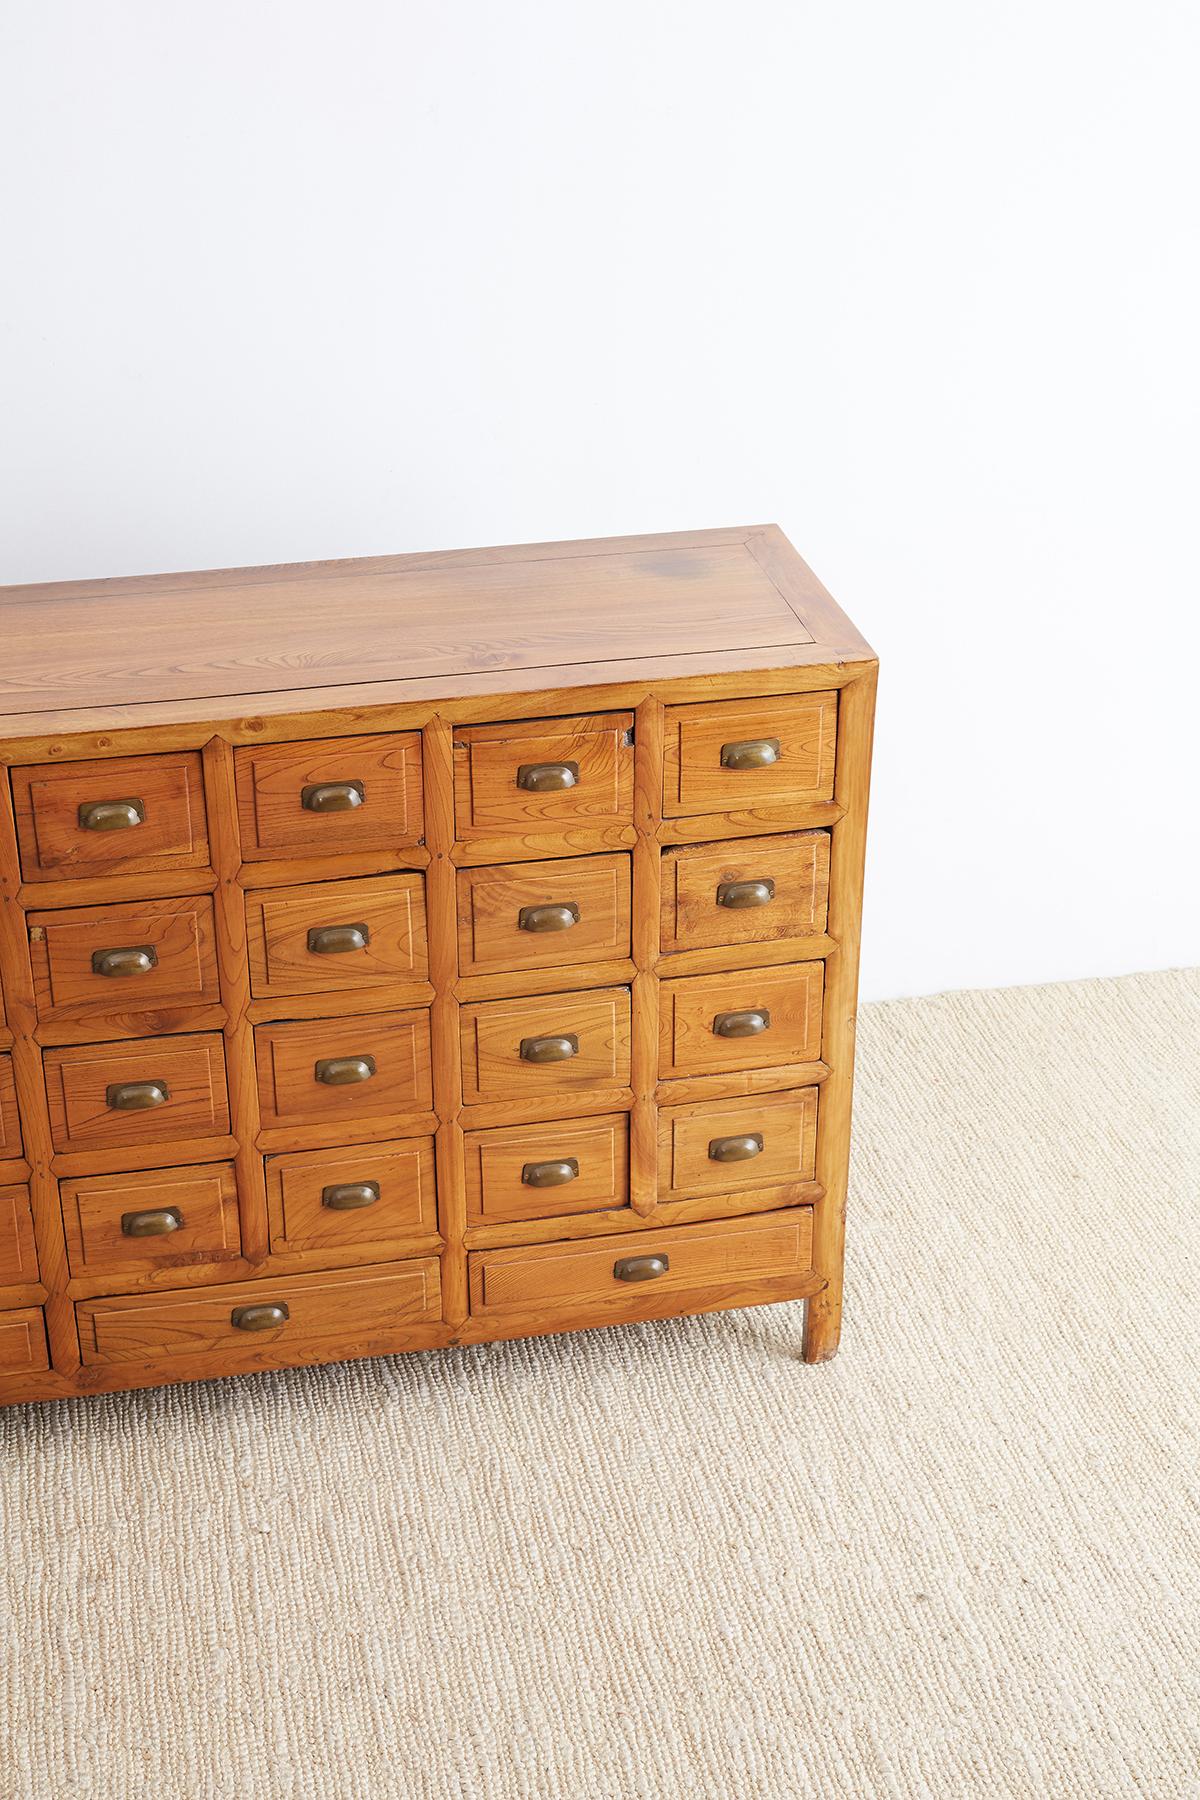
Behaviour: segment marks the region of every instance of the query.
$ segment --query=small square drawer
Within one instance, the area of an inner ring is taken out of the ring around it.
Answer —
[[[719,1223],[637,1231],[611,1237],[471,1253],[468,1259],[471,1313],[476,1317],[549,1326],[567,1317],[621,1316],[647,1302],[654,1306],[660,1299],[685,1310],[689,1296],[698,1304],[738,1305],[753,1302],[755,1287],[767,1281],[801,1281],[812,1268],[811,1208],[795,1208],[783,1213],[763,1214]]]
[[[820,1056],[824,964],[817,962],[668,980],[660,984],[660,1077],[710,1074],[814,1061]]]
[[[815,1172],[817,1088],[661,1109],[659,1117],[659,1196],[664,1201],[812,1180]]]
[[[49,1366],[48,1351],[43,1312],[40,1306],[0,1311],[0,1376],[46,1371]]]
[[[0,1186],[0,1287],[37,1282],[39,1273],[28,1189],[24,1185]]]
[[[705,703],[667,708],[664,750],[664,813],[669,817],[815,803],[832,799],[837,709],[837,693],[829,692],[754,700]]]
[[[460,973],[470,975],[593,963],[630,956],[630,856],[620,854],[463,869],[458,875]]]
[[[477,1225],[536,1219],[625,1207],[628,1203],[628,1119],[625,1113],[465,1133],[467,1207],[469,1223]]]
[[[787,836],[752,838],[721,844],[706,844],[665,851],[662,860],[662,954],[697,948],[728,948],[820,935],[826,929],[829,879],[829,834],[821,830]]]
[[[322,883],[286,889],[246,893],[248,951],[253,994],[264,997],[412,986],[426,981],[428,972],[424,880],[420,874],[399,874],[370,880]]]
[[[351,1250],[382,1259],[403,1249],[422,1248],[437,1241],[434,1143],[431,1136],[346,1149],[269,1156],[266,1167],[272,1252]]]
[[[0,1158],[19,1158],[22,1154],[22,1137],[17,1104],[12,1059],[9,1054],[0,1054]]]
[[[455,732],[454,754],[457,833],[460,840],[484,837],[524,839],[566,833],[576,834],[581,841],[608,828],[633,825],[633,714],[619,713],[462,728]]]
[[[503,1100],[536,1101],[590,1087],[628,1086],[630,1071],[630,990],[613,988],[465,1005],[461,1011],[464,1098],[469,1103]]]
[[[90,1366],[136,1362],[157,1357],[222,1352],[244,1359],[256,1350],[285,1353],[292,1348],[305,1361],[322,1346],[338,1355],[368,1354],[371,1342],[384,1340],[399,1327],[441,1320],[440,1269],[437,1257],[399,1263],[385,1270],[348,1269],[140,1296],[83,1301],[76,1308],[83,1364]]]
[[[421,733],[410,732],[241,748],[234,752],[243,857],[248,861],[308,854],[339,854],[416,844],[422,839],[423,823]]]
[[[71,1151],[178,1142],[228,1134],[229,1118],[223,1038],[215,1033],[140,1039],[51,1050],[43,1053],[52,1135],[56,1150]]]
[[[201,758],[191,753],[14,768],[12,782],[23,877],[29,881],[204,867],[209,860]]]
[[[265,1128],[386,1119],[401,1120],[427,1112],[432,1106],[431,1057],[429,1015],[427,1009],[345,1018],[287,1022],[257,1027],[255,1034],[257,1069],[262,1123]]]
[[[206,896],[152,900],[29,914],[27,918],[38,1014],[43,1021],[91,1019],[129,1011],[143,1012],[220,1002],[215,950],[213,902]]]
[[[76,1276],[138,1275],[160,1269],[232,1261],[240,1255],[240,1233],[235,1172],[230,1162],[63,1180],[59,1185],[71,1273]]]

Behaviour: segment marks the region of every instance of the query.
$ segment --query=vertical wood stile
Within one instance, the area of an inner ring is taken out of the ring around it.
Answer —
[[[636,971],[632,986],[631,1075],[633,1098],[630,1123],[630,1198],[633,1211],[645,1217],[657,1206],[657,1111],[655,1101],[659,1051],[659,1004],[657,967],[660,947],[661,861],[658,833],[662,820],[663,749],[665,710],[662,702],[650,696],[637,707],[635,715],[634,820],[638,835],[633,851],[632,955]]]
[[[423,741],[425,832],[430,859],[425,878],[429,968],[434,994],[431,1009],[431,1029],[434,1107],[439,1121],[435,1139],[439,1227],[446,1244],[442,1258],[442,1295],[445,1321],[454,1328],[463,1325],[468,1314],[464,1142],[461,1122],[462,1092],[459,1003],[455,994],[458,972],[456,871],[451,858],[455,835],[453,733],[450,723],[437,717],[425,726]]]
[[[846,812],[832,830],[828,931],[839,947],[827,962],[821,1055],[831,1071],[820,1092],[816,1176],[824,1191],[814,1210],[814,1268],[827,1282],[823,1290],[807,1302],[804,1341],[805,1361],[827,1361],[837,1353],[841,1325],[846,1196],[851,1120],[863,876],[877,668],[871,665],[840,691],[835,796]]]
[[[219,982],[227,1019],[224,1028],[231,1125],[238,1142],[235,1163],[243,1256],[251,1263],[262,1263],[268,1255],[269,1239],[264,1163],[257,1145],[260,1120],[253,1028],[249,1016],[251,995],[246,943],[245,899],[237,879],[241,861],[233,747],[222,738],[212,738],[202,751],[211,857],[217,885],[213,895]]]

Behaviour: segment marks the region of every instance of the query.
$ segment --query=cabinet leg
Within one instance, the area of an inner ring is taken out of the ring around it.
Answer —
[[[841,1327],[841,1284],[839,1280],[806,1302],[802,1359],[809,1364],[830,1361],[838,1352]]]

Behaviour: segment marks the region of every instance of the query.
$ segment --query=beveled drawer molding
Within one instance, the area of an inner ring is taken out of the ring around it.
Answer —
[[[0,1405],[784,1301],[803,1302],[803,1357],[826,1360],[839,1342],[861,898],[876,667],[872,652],[775,526],[3,590],[0,752]],[[129,619],[150,616],[156,628],[129,657]]]

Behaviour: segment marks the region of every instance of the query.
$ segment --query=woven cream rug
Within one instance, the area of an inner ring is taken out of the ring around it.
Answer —
[[[1172,973],[1047,988],[970,993],[876,1006],[864,1012],[847,1333],[841,1358],[821,1369],[799,1363],[799,1306],[3,1413],[1,1417],[0,1796],[120,1800],[374,1800],[622,1800],[626,1797],[1167,1797],[1200,1796],[1200,978]]]

